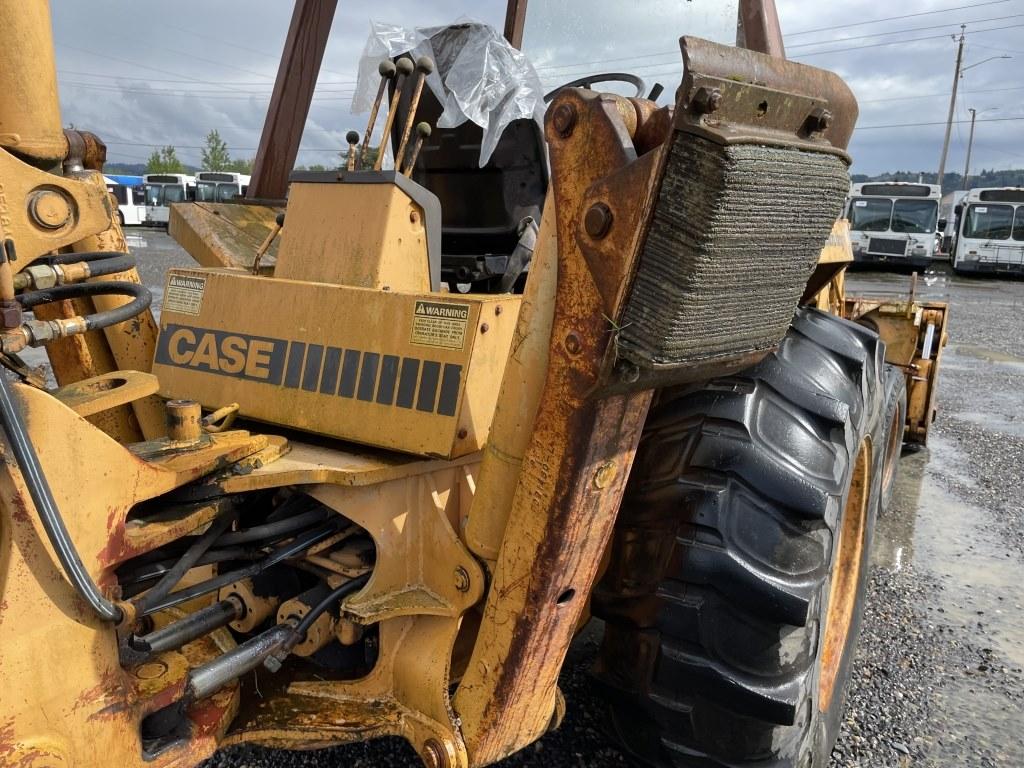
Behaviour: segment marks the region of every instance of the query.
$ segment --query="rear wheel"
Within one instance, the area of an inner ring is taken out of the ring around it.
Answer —
[[[881,470],[883,344],[868,329],[815,310],[800,309],[780,348],[754,368],[665,402],[653,411],[637,454],[615,536],[609,569],[594,597],[594,612],[607,623],[596,674],[609,694],[612,726],[629,751],[643,763],[661,766],[824,766],[837,735],[863,604],[873,524],[878,510]]]
[[[887,510],[893,498],[906,425],[907,401],[907,393],[905,377],[901,370],[892,366],[886,366],[885,377],[885,413],[883,423],[884,430],[883,434],[884,450],[881,486],[881,511]]]

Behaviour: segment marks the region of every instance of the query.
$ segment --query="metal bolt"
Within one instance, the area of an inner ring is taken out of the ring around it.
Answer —
[[[480,332],[483,333],[487,333],[489,329],[489,325],[487,323],[483,323],[480,327]]]
[[[457,431],[457,435],[458,439],[465,439],[468,435],[468,431],[464,426]]]
[[[693,97],[692,104],[695,110],[699,113],[711,113],[716,111],[721,107],[722,97],[721,91],[717,88],[710,88],[703,86],[696,91]]]
[[[455,570],[455,585],[458,591],[463,592],[468,592],[471,584],[470,576],[464,567],[458,566]]]
[[[830,110],[818,107],[814,109],[808,119],[809,127],[811,131],[815,131],[822,132],[828,130],[831,126],[833,122],[833,116]]]
[[[448,762],[446,754],[442,744],[435,739],[432,738],[425,741],[424,746],[423,759],[427,768],[448,768]]]
[[[552,117],[552,123],[556,131],[560,137],[565,138],[569,137],[572,133],[577,120],[577,114],[575,108],[569,104],[560,104],[554,111]]]
[[[572,355],[578,355],[582,349],[582,340],[576,332],[569,332],[566,337],[564,343],[566,350]]]
[[[503,312],[503,308],[501,305],[497,305],[494,312],[496,316],[500,316]]]
[[[613,215],[611,209],[604,202],[598,202],[591,206],[585,214],[584,223],[584,227],[588,235],[595,239],[601,239],[607,234],[611,227],[613,220]]]
[[[30,198],[29,211],[32,219],[40,227],[53,230],[63,227],[71,217],[71,207],[64,196],[52,190],[40,190]]]
[[[596,471],[593,480],[594,486],[599,489],[603,489],[610,485],[616,475],[616,467],[614,463],[609,461],[602,464]]]

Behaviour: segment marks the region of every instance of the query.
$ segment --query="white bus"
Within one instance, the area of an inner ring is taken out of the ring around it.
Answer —
[[[196,193],[195,198],[197,202],[228,202],[237,197],[245,196],[250,180],[250,176],[234,172],[218,171],[198,171],[195,176],[196,186]]]
[[[140,225],[144,222],[145,214],[145,190],[142,176],[104,175],[107,189],[117,200],[119,221],[122,226]]]
[[[167,226],[169,219],[169,204],[189,201],[195,198],[195,180],[193,176],[184,174],[169,174],[148,174],[144,176],[146,201],[145,223],[150,225]]]
[[[1024,274],[1024,187],[1008,188],[972,188],[958,208],[959,226],[953,247],[952,264],[955,271],[959,272]]]
[[[852,185],[847,213],[850,224],[852,245],[855,263],[883,263],[922,267],[929,266],[936,253],[936,235],[941,189],[939,185],[904,182],[867,182]]]

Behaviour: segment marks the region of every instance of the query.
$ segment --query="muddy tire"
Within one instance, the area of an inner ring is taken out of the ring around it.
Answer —
[[[605,633],[595,672],[608,698],[612,728],[632,756],[647,765],[699,767],[750,765],[806,768],[826,765],[839,727],[863,606],[872,531],[879,504],[881,452],[873,450],[882,436],[884,349],[874,332],[819,311],[801,309],[779,349],[752,369],[660,403],[651,413],[634,465],[613,542],[609,567],[594,597],[594,614],[605,620]]]
[[[883,421],[883,461],[881,487],[881,504],[880,511],[884,512],[888,509],[894,494],[906,425],[907,403],[907,393],[905,377],[900,369],[887,365],[885,369],[885,413]]]

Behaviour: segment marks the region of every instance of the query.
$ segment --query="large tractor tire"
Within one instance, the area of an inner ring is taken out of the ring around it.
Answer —
[[[594,614],[605,620],[605,634],[595,673],[608,696],[612,728],[634,758],[647,765],[700,767],[753,765],[794,768],[825,767],[837,736],[862,613],[874,519],[878,511],[882,461],[884,345],[866,328],[815,310],[800,309],[779,349],[747,372],[717,380],[671,399],[666,394],[652,412],[639,448],[616,530],[608,569],[594,597]]]
[[[907,392],[905,375],[900,369],[887,365],[885,371],[885,412],[883,420],[883,442],[884,450],[880,498],[881,496],[881,512],[888,510],[895,492],[896,481],[906,426],[907,404]]]

